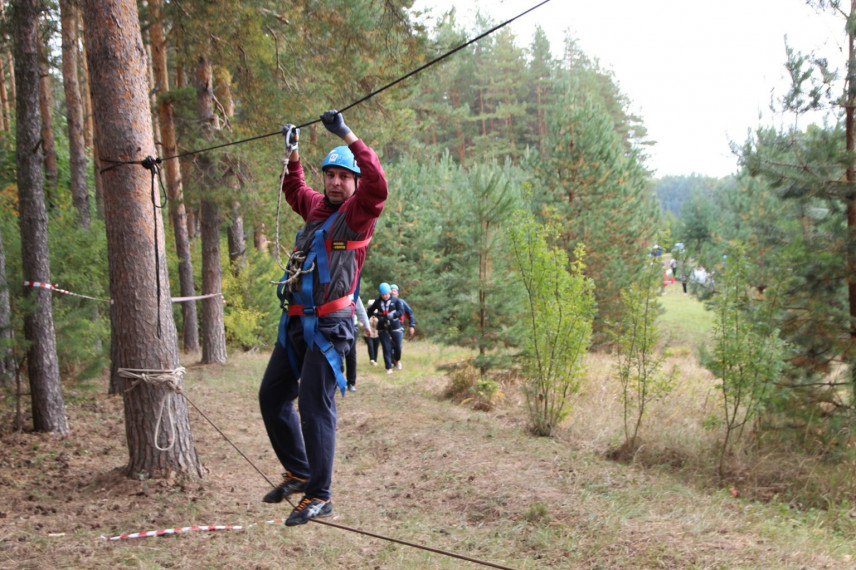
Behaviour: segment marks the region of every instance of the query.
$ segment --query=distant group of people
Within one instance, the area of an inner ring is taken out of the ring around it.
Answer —
[[[384,282],[379,285],[378,290],[379,295],[369,306],[367,312],[369,320],[369,326],[364,331],[371,365],[376,365],[378,358],[378,344],[382,350],[383,360],[387,374],[392,374],[394,369],[401,369],[402,350],[405,324],[406,319],[408,327],[408,336],[412,337],[415,333],[416,322],[410,305],[399,296],[399,289],[397,285]]]
[[[397,285],[384,282],[379,285],[378,291],[379,295],[366,307],[358,296],[355,301],[354,326],[362,329],[366,344],[370,363],[373,366],[377,365],[379,348],[381,349],[384,363],[387,374],[392,374],[395,369],[402,369],[401,363],[405,323],[407,320],[408,337],[412,338],[415,333],[416,322],[411,306],[399,296],[399,289]],[[345,362],[347,390],[356,392],[357,351],[355,338],[346,354]]]

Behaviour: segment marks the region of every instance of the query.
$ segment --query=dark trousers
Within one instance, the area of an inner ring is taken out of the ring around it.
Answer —
[[[397,362],[401,360],[402,352],[404,329],[400,329],[391,331],[392,355],[393,363]]]
[[[336,420],[335,394],[338,387],[334,373],[327,359],[315,344],[309,351],[304,340],[300,318],[290,318],[286,332],[299,376],[295,372],[289,358],[288,349],[276,342],[259,390],[260,408],[265,427],[273,449],[283,468],[298,477],[308,479],[306,496],[329,500],[335,450]],[[333,344],[342,359],[353,340],[353,321],[349,318],[320,318],[319,330]],[[296,398],[300,415],[293,406]]]
[[[379,340],[382,348],[384,364],[387,370],[393,368],[392,351],[392,346],[391,333],[387,330],[379,330]]]
[[[368,351],[369,360],[376,362],[378,353],[379,343],[379,337],[370,337],[366,336],[365,339]]]
[[[357,353],[356,346],[357,342],[355,337],[345,358],[346,380],[348,385],[355,385],[357,370]]]

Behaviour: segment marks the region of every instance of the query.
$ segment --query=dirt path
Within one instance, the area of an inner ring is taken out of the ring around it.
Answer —
[[[440,399],[446,380],[427,366],[388,376],[361,363],[357,392],[339,400],[339,433],[334,487],[335,523],[514,568],[711,568],[726,567],[797,568],[849,568],[853,562],[832,546],[824,552],[814,548],[818,539],[770,518],[770,508],[737,501],[723,494],[704,495],[668,477],[609,462],[588,452],[576,451],[563,440],[526,436],[521,408],[509,404],[486,414]],[[269,484],[195,411],[191,422],[198,450],[209,473],[203,480],[134,481],[119,472],[126,459],[121,401],[97,387],[66,392],[72,435],[66,438],[4,432],[0,441],[0,568],[115,568],[478,568],[475,564],[316,524],[291,529],[265,522],[287,516],[290,506],[260,503]],[[270,479],[278,480],[278,468],[267,444],[256,402],[257,381],[266,362],[266,355],[240,355],[223,367],[190,367],[185,383],[188,395]],[[186,533],[167,537],[104,541],[101,537],[192,525],[242,525],[243,530]],[[11,409],[3,408],[2,426],[11,426]]]

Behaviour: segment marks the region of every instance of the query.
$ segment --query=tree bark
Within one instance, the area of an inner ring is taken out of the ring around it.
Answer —
[[[55,136],[52,115],[53,100],[52,89],[52,80],[47,61],[47,55],[43,51],[43,47],[48,38],[44,38],[38,43],[39,51],[39,83],[40,91],[39,96],[41,120],[41,142],[44,152],[44,187],[48,210],[52,210],[56,203],[56,195],[58,179],[58,165]]]
[[[84,124],[84,143],[86,148],[91,148],[93,160],[93,175],[95,194],[95,208],[96,216],[100,219],[104,219],[104,192],[101,172],[103,167],[101,163],[98,145],[94,135],[94,128],[92,105],[92,97],[90,87],[90,77],[88,63],[86,55],[86,32],[85,23],[81,20],[81,28],[84,39],[82,46],[82,51],[80,59],[83,79],[83,90],[82,94],[83,100]]]
[[[0,55],[0,130],[5,132],[10,130],[10,111],[8,98],[8,94],[6,86],[6,67],[2,55]]]
[[[12,327],[10,298],[6,270],[6,262],[5,251],[1,233],[0,235],[0,386],[7,387],[12,385],[15,369],[12,345],[14,338],[14,331]]]
[[[160,95],[158,105],[158,117],[160,126],[163,158],[168,158],[178,155],[174,119],[174,111],[170,98],[165,96],[169,91],[169,80],[167,64],[166,44],[161,17],[162,0],[149,0],[149,7],[152,19],[150,30],[153,57],[152,62],[156,91]],[[163,162],[165,172],[170,216],[173,228],[175,245],[179,263],[179,280],[181,296],[188,297],[195,295],[195,287],[186,212],[183,193],[180,164],[179,159],[169,159]],[[186,301],[181,303],[183,322],[182,338],[185,351],[195,353],[200,351],[198,327],[199,327],[196,301]]]
[[[78,26],[75,6],[71,0],[60,0],[62,44],[63,85],[66,102],[66,113],[69,147],[70,186],[73,206],[77,210],[79,222],[83,228],[90,228],[91,221],[89,195],[87,184],[87,165],[83,122],[84,118],[77,63],[78,57]]]
[[[151,173],[137,164],[112,164],[104,173],[104,208],[112,298],[111,319],[114,347],[111,351],[124,382],[123,396],[129,461],[126,472],[129,477],[163,477],[176,473],[204,475],[192,438],[185,399],[178,393],[183,384],[169,293],[163,222]],[[94,115],[95,137],[104,159],[127,162],[140,161],[155,153],[147,89],[145,50],[142,43],[136,2],[132,0],[83,0],[82,6],[86,32],[86,46]],[[136,371],[146,375],[141,381],[128,377]]]
[[[14,72],[14,58],[10,46],[13,42],[5,42],[5,48],[4,52],[9,70],[9,88],[8,92],[9,98],[9,110],[14,109],[17,103],[16,90],[16,84]],[[5,8],[5,3],[0,1],[0,20],[6,21]],[[11,117],[9,117],[7,124],[11,125]]]
[[[48,221],[45,202],[42,148],[40,142],[41,120],[39,106],[39,0],[18,0],[13,4],[16,26],[15,51],[15,74],[19,91],[17,99],[16,157],[23,278],[27,281],[50,283],[50,270],[48,244]],[[28,342],[27,359],[32,402],[33,426],[35,431],[65,433],[69,431],[61,390],[52,307],[51,291],[43,288],[24,287],[23,297],[34,309],[24,315],[24,334]]]
[[[233,274],[237,275],[241,273],[246,264],[246,242],[244,234],[244,224],[239,201],[234,201],[232,205],[231,218],[231,222],[227,231],[230,265]]]
[[[218,204],[209,194],[201,200],[202,290],[204,295],[221,293],[222,268],[220,262],[220,221]],[[218,296],[202,299],[202,363],[221,363],[227,361],[222,299]],[[219,129],[219,120],[213,109],[212,69],[207,57],[199,57],[196,73],[197,107],[200,122],[204,132]],[[198,159],[203,172],[211,182],[217,179],[213,163],[207,156],[203,155]]]

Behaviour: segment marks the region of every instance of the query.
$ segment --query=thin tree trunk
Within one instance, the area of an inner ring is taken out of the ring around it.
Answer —
[[[253,236],[254,248],[258,251],[264,251],[272,253],[270,250],[271,244],[266,235],[266,227],[264,223],[259,223],[254,227]]]
[[[0,130],[5,132],[9,131],[11,127],[10,122],[10,111],[8,98],[8,94],[6,86],[6,67],[2,55],[0,55]]]
[[[93,160],[93,176],[95,191],[95,209],[98,219],[104,219],[104,191],[101,173],[102,167],[98,145],[94,135],[94,121],[92,107],[92,96],[90,88],[90,78],[88,62],[86,55],[86,30],[80,19],[83,38],[81,58],[84,83],[83,81],[84,127],[84,136],[85,146],[91,149]]]
[[[202,275],[202,289],[204,295],[221,293],[222,268],[220,262],[220,226],[219,209],[215,200],[210,195],[202,198],[201,205]],[[202,299],[202,363],[219,363],[227,361],[222,299],[218,296]],[[199,57],[196,76],[197,104],[198,115],[203,131],[219,130],[219,118],[214,112],[212,81],[212,69],[207,57]],[[208,157],[203,155],[199,160],[204,173],[212,182],[217,178],[213,165]]]
[[[41,120],[39,106],[39,31],[38,26],[39,0],[17,0],[13,5],[16,24],[15,59],[15,72],[20,92],[17,101],[16,155],[23,279],[27,281],[50,283],[50,268],[48,246],[48,222],[43,184],[43,166],[40,141]],[[24,300],[34,308],[24,314],[24,334],[28,342],[27,359],[32,403],[34,431],[65,433],[69,431],[61,390],[52,308],[51,291],[42,288],[25,287],[23,293]]]
[[[39,41],[39,67],[40,79],[39,83],[40,91],[39,96],[41,119],[41,143],[44,150],[44,180],[46,200],[48,209],[52,210],[56,204],[56,194],[58,179],[58,164],[52,114],[53,101],[52,88],[52,80],[47,61],[47,54],[43,53],[44,41]]]
[[[158,105],[158,117],[160,126],[163,157],[168,158],[178,155],[172,103],[168,97],[162,96],[169,92],[169,82],[166,51],[166,42],[161,21],[162,0],[149,0],[149,7],[152,18],[150,33],[152,44],[152,65],[156,90],[160,97]],[[170,217],[172,223],[176,250],[179,261],[179,280],[181,296],[188,297],[195,295],[194,276],[179,160],[173,159],[164,161]],[[186,301],[181,303],[183,322],[183,346],[185,351],[195,353],[200,350],[196,301]]]
[[[5,251],[1,233],[0,236],[0,387],[11,387],[15,371],[12,343],[14,339],[14,331],[12,327],[10,297],[6,271],[6,260]]]
[[[16,81],[14,71],[14,58],[10,46],[13,42],[5,42],[5,49],[4,53],[9,71],[9,110],[16,108],[16,103],[17,99],[16,94]],[[0,21],[6,21],[5,10],[5,2],[0,2]],[[10,117],[9,123],[11,126],[11,115]]]
[[[89,228],[91,223],[89,196],[87,184],[87,166],[85,144],[83,133],[83,112],[77,64],[78,56],[77,45],[78,41],[76,7],[70,0],[60,0],[61,15],[62,43],[63,83],[66,102],[66,112],[69,147],[70,186],[73,205],[77,211],[81,227]]]
[[[204,475],[191,434],[186,400],[179,394],[183,384],[169,293],[163,220],[151,188],[153,175],[138,164],[119,164],[104,172],[104,209],[112,296],[111,315],[114,348],[111,352],[124,383],[123,396],[129,461],[126,472],[129,477],[165,477],[177,473]],[[83,0],[82,4],[94,115],[95,139],[105,158],[127,162],[140,161],[155,153],[143,48],[136,2],[132,0]]]
[[[237,275],[241,273],[246,263],[246,241],[244,235],[244,229],[243,218],[241,213],[240,202],[234,201],[232,205],[231,218],[231,222],[227,231],[230,264],[233,274]]]
[[[202,285],[203,293],[207,295],[221,292],[222,271],[220,263],[220,226],[219,209],[215,200],[203,199],[201,207],[201,214],[202,226],[201,231],[202,253]],[[202,363],[206,364],[227,362],[222,298],[218,295],[202,299]]]

